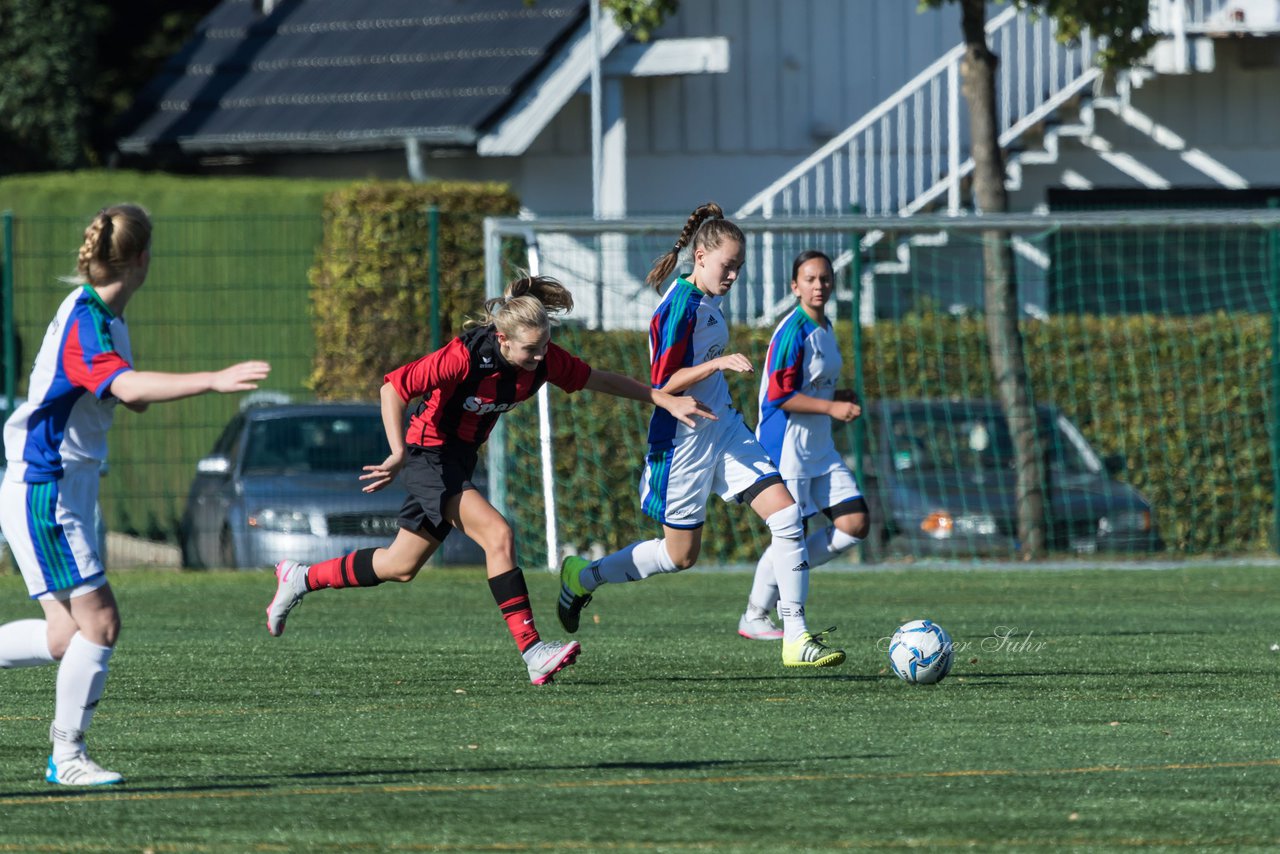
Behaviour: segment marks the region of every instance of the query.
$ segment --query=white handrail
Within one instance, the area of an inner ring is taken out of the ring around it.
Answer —
[[[856,204],[865,214],[910,213],[916,199],[926,195],[931,201],[945,193],[949,213],[959,213],[961,204],[960,186],[967,157],[964,128],[967,121],[960,107],[960,68],[965,49],[961,43],[945,53],[895,93],[744,204],[734,215],[801,215],[823,213],[849,213]],[[1010,5],[986,24],[987,39],[1001,59],[996,82],[1001,137],[1016,126],[1021,131],[1046,117],[1048,103],[1062,104],[1062,92],[1077,93],[1093,75],[1094,41],[1086,36],[1076,46],[1057,43],[1055,22]]]

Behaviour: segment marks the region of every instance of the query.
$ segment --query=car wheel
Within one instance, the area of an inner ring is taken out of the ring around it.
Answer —
[[[180,537],[180,550],[182,567],[190,569],[201,569],[206,568],[205,564],[201,561],[198,550],[195,546],[194,539],[189,533],[184,530]]]
[[[229,527],[224,527],[219,542],[219,551],[220,563],[227,568],[239,568],[239,563],[235,545],[234,537]]]

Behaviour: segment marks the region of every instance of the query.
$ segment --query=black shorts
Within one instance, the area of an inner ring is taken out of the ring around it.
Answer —
[[[428,447],[410,445],[407,449],[407,458],[401,473],[402,481],[408,494],[399,516],[399,527],[412,531],[423,531],[437,541],[443,541],[452,528],[443,515],[444,506],[452,498],[469,489],[477,489],[471,481],[478,459],[478,449],[464,446]]]

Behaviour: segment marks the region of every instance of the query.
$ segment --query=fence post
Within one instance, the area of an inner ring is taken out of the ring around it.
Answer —
[[[851,235],[851,257],[849,267],[852,290],[852,300],[850,316],[851,324],[851,342],[853,358],[853,388],[861,406],[864,400],[863,336],[861,319],[862,309],[861,230],[855,229]],[[854,475],[860,489],[864,488],[863,467],[866,432],[866,419],[860,416],[852,422]],[[857,217],[862,216],[862,207],[854,203],[851,207],[852,216]]]
[[[441,342],[440,294],[439,237],[439,207],[433,204],[427,209],[428,229],[429,272],[430,314],[430,339],[432,352],[440,348]]]
[[[0,309],[3,313],[2,323],[4,367],[4,404],[6,417],[13,409],[16,390],[16,341],[14,311],[14,276],[13,211],[4,211],[2,216],[3,240],[3,256],[0,261]]]
[[[498,417],[487,441],[487,464],[488,498],[492,506],[505,517],[511,518],[507,502],[507,457],[505,421]],[[502,296],[504,287],[501,263],[501,242],[503,235],[498,229],[494,218],[486,216],[484,220],[484,256],[485,260],[486,300]]]
[[[1270,449],[1273,478],[1273,515],[1271,537],[1272,550],[1280,554],[1280,231],[1273,225],[1268,231],[1268,271],[1271,300],[1271,329],[1270,338],[1271,360],[1271,398],[1270,429],[1271,445]],[[1268,208],[1274,210],[1280,207],[1280,199],[1270,198],[1267,203]]]

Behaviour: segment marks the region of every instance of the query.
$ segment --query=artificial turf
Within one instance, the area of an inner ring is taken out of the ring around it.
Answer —
[[[426,570],[413,584],[313,594],[291,615],[284,638],[266,635],[263,610],[275,587],[270,573],[112,571],[125,626],[89,742],[93,757],[128,778],[122,786],[85,790],[50,786],[41,781],[55,670],[51,667],[0,672],[0,851],[793,851],[925,847],[985,850],[1273,850],[1280,846],[1280,745],[1280,581],[1275,567],[1223,566],[1151,570],[1004,571],[912,569],[864,573],[814,571],[809,609],[811,627],[840,626],[833,637],[850,655],[841,668],[803,673],[781,667],[779,643],[744,641],[734,631],[751,579],[746,573],[695,571],[601,591],[583,615],[581,659],[548,688],[531,687],[479,570]],[[924,616],[943,624],[958,644],[954,670],[940,686],[908,687],[886,670],[885,639],[899,623]],[[554,617],[555,577],[530,572],[530,587],[543,636],[564,637]],[[39,615],[15,575],[0,577],[0,622]]]

